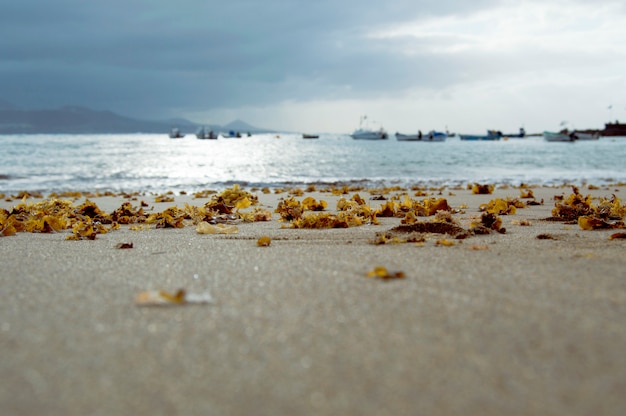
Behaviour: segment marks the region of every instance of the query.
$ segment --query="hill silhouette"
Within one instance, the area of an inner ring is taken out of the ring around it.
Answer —
[[[240,120],[236,120],[224,126],[216,125],[206,125],[179,118],[157,121],[140,120],[123,116],[110,111],[98,111],[83,107],[75,106],[68,106],[57,109],[33,110],[27,110],[17,109],[5,101],[0,101],[0,134],[53,134],[57,133],[76,134],[144,133],[167,133],[171,128],[176,127],[186,134],[194,133],[201,125],[218,132],[223,131],[267,132],[271,130],[257,128]]]

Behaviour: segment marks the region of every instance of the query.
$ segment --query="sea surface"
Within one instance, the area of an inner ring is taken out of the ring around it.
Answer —
[[[247,186],[298,186],[308,184],[358,183],[368,187],[425,185],[436,186],[474,183],[519,184],[602,184],[626,183],[626,137],[604,137],[596,141],[581,141],[573,143],[550,143],[539,137],[478,142],[462,141],[454,137],[440,143],[414,142],[397,142],[393,136],[387,141],[356,141],[345,135],[322,134],[319,139],[305,139],[295,134],[264,134],[236,139],[199,140],[192,134],[180,139],[171,139],[165,134],[83,135],[60,135],[0,135],[0,192],[9,194],[20,191],[58,192],[65,191],[143,191],[147,192],[219,190],[237,183]]]

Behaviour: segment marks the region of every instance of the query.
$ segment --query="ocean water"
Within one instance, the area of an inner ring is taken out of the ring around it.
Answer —
[[[247,186],[298,186],[306,184],[359,183],[367,186],[414,185],[462,185],[473,182],[504,184],[606,184],[626,181],[626,137],[569,143],[548,143],[541,136],[490,142],[470,142],[452,138],[440,143],[399,142],[393,137],[384,141],[356,141],[345,135],[321,135],[319,139],[306,139],[294,134],[266,134],[238,139],[199,140],[193,135],[174,140],[163,134],[127,134],[120,135],[0,135],[0,194],[24,191],[56,192],[63,191],[182,191],[193,192],[205,189],[221,189],[237,183]]]

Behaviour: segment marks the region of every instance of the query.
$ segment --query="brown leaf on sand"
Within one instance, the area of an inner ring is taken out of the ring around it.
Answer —
[[[609,240],[620,239],[626,239],[626,233],[622,232],[618,232],[620,233],[615,233],[610,236],[609,239]]]
[[[138,306],[170,306],[194,303],[208,303],[212,302],[212,298],[208,292],[199,294],[189,294],[183,289],[179,289],[176,293],[171,293],[163,290],[153,291],[145,291],[138,293],[135,297],[135,304]]]
[[[536,236],[537,239],[544,240],[556,240],[558,239],[554,236],[550,234],[540,234]]]

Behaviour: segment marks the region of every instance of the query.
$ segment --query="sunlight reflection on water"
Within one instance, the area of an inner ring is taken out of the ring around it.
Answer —
[[[1,136],[3,151],[0,156],[0,192],[23,190],[184,190],[190,192],[203,189],[224,187],[235,182],[258,186],[279,186],[287,184],[328,183],[340,181],[363,181],[370,185],[430,183],[434,185],[471,183],[476,182],[557,184],[567,182],[579,183],[585,181],[598,184],[617,181],[626,182],[626,170],[623,162],[626,158],[626,138],[604,138],[594,142],[548,143],[539,137],[495,142],[466,142],[453,138],[441,143],[399,142],[392,138],[384,141],[360,141],[339,135],[323,135],[317,140],[303,140],[300,135],[282,133],[278,139],[271,133],[238,139],[198,140],[192,135],[174,141],[165,135],[57,135]]]

